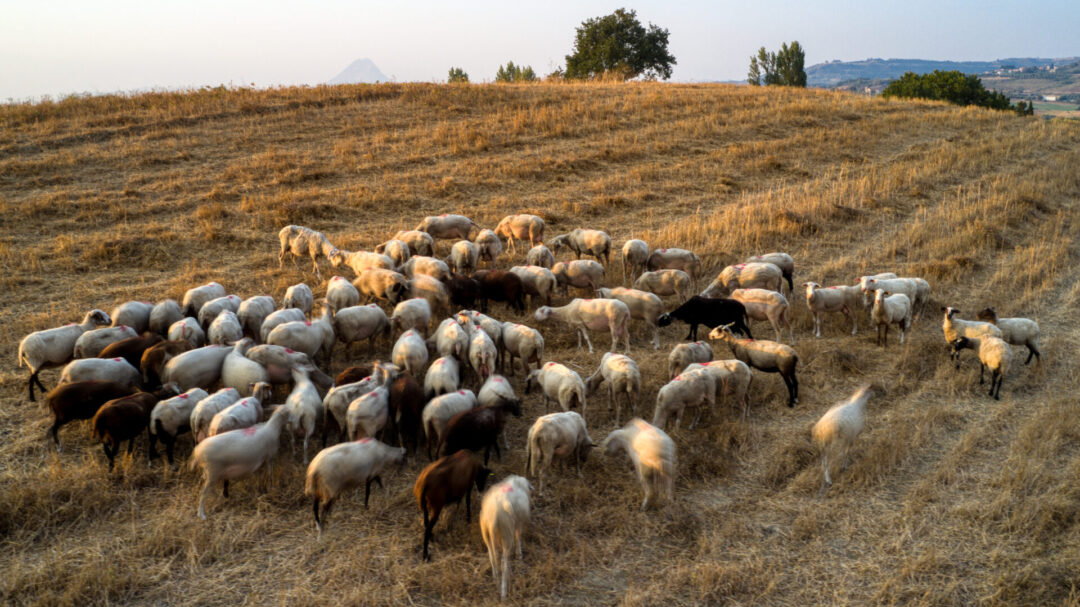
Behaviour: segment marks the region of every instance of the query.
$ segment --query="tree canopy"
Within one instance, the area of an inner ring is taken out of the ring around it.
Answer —
[[[530,66],[521,66],[515,65],[512,61],[508,61],[505,66],[500,65],[497,71],[495,78],[495,82],[532,82],[538,79],[532,67]]]
[[[805,52],[798,41],[794,41],[789,45],[784,42],[778,52],[768,52],[764,46],[759,49],[757,55],[751,56],[747,82],[752,85],[777,85],[806,87],[807,77],[804,67],[805,59]]]
[[[635,11],[621,8],[611,14],[586,20],[576,30],[573,53],[566,56],[565,78],[588,78],[606,74],[615,74],[624,79],[630,79],[643,76],[648,79],[669,79],[676,61],[675,57],[668,52],[669,31],[650,23],[646,29],[637,18]]]
[[[1021,110],[1010,102],[1009,98],[1000,92],[987,90],[977,76],[954,70],[950,71],[935,70],[933,73],[920,75],[913,72],[907,72],[900,78],[891,82],[882,92],[882,97],[917,98],[948,101],[962,106],[973,105],[1002,110]],[[1026,107],[1022,113],[1028,113]]]
[[[447,82],[452,83],[462,82],[466,83],[469,82],[469,76],[461,67],[453,67],[449,69],[448,78]]]

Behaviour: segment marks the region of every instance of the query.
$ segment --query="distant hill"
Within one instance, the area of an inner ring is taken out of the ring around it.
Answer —
[[[372,60],[364,58],[355,61],[336,76],[328,81],[327,84],[346,84],[367,83],[388,82],[389,78],[382,73]]]
[[[980,74],[1001,69],[1010,69],[1029,68],[1041,66],[1058,66],[1076,62],[1079,57],[1053,59],[1049,58],[1012,58],[989,61],[978,61],[964,62],[911,59],[885,59],[873,58],[861,61],[847,62],[835,61],[813,65],[806,69],[809,86],[830,88],[848,81],[860,79],[873,80],[889,80],[897,78],[909,71],[919,74],[929,73],[935,70],[956,70],[966,73]]]

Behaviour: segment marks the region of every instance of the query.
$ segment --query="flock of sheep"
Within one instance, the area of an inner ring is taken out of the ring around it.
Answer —
[[[664,429],[672,416],[677,430],[686,409],[695,409],[694,428],[704,410],[727,398],[747,411],[754,369],[782,376],[792,408],[798,401],[798,352],[783,337],[793,343],[788,297],[794,295],[794,259],[785,253],[769,253],[727,267],[698,295],[693,295],[701,268],[699,256],[680,248],[650,250],[640,239],[622,245],[622,282],[634,287],[603,287],[612,252],[612,239],[603,231],[580,228],[544,241],[545,221],[534,215],[508,215],[491,231],[458,214],[426,217],[415,230],[402,231],[370,252],[337,249],[322,233],[296,225],[280,230],[279,266],[288,255],[310,258],[318,277],[320,257],[357,274],[353,281],[334,275],[319,300],[303,282],[288,288],[281,309],[269,295],[242,299],[215,282],[188,290],[182,301],[124,302],[111,313],[91,309],[81,323],[30,333],[20,342],[18,359],[29,367],[28,392],[31,401],[42,369],[64,365],[58,385],[44,396],[54,421],[49,431],[59,451],[59,428],[72,421],[87,418],[111,465],[122,444],[147,431],[151,460],[160,439],[171,465],[177,436],[190,431],[195,442],[189,465],[205,472],[197,512],[205,520],[207,498],[220,483],[227,498],[229,482],[251,475],[275,457],[282,433],[302,441],[305,464],[310,442],[321,425],[322,448],[309,463],[305,487],[320,535],[334,500],[347,488],[364,486],[366,506],[372,483],[381,484],[381,474],[424,446],[432,462],[421,471],[413,489],[424,520],[424,559],[438,516],[445,505],[465,499],[468,520],[473,485],[481,492],[480,529],[504,598],[510,552],[521,554],[521,532],[529,518],[532,484],[514,474],[490,486],[489,453],[511,448],[505,433],[508,417],[523,414],[511,377],[521,370],[520,390],[540,390],[546,412],[554,400],[562,411],[539,416],[528,431],[526,472],[543,491],[554,461],[572,462],[578,473],[594,444],[589,435],[587,399],[606,383],[609,408],[615,408],[615,427],[600,445],[605,454],[627,453],[643,489],[642,510],[673,496],[677,448]],[[900,343],[930,301],[927,281],[886,273],[858,278],[857,284],[824,287],[812,281],[802,284],[818,338],[825,313],[845,314],[856,334],[858,318],[865,307],[884,347],[890,324],[900,329]],[[1010,344],[1023,344],[1038,357],[1038,324],[1025,318],[999,319],[990,307],[975,321],[959,319],[955,308],[945,308],[943,331],[955,359],[965,347],[976,351],[983,369],[991,369],[991,395],[997,398],[1011,362]],[[544,336],[536,328],[487,316],[489,301],[524,311],[527,296],[539,325],[568,325],[593,352],[590,331],[608,331],[613,342],[593,375],[584,379],[567,365],[544,360]],[[678,320],[689,325],[689,335],[669,353],[669,380],[658,392],[652,423],[636,417],[620,428],[624,401],[632,417],[638,412],[642,376],[630,354],[630,320],[647,325],[653,348],[660,348],[659,328]],[[865,423],[865,405],[879,386],[869,384],[827,412],[812,428],[824,470],[823,490],[831,483],[830,464],[844,457]],[[335,344],[367,340],[371,352],[381,336],[392,343],[389,359],[348,367],[333,379],[327,373]],[[699,323],[711,329],[708,338],[726,343],[735,358],[716,361],[710,344],[696,340]],[[506,238],[511,256],[527,241],[526,265],[495,270]],[[752,338],[749,320],[769,322],[777,341]],[[553,296],[583,288],[589,297],[551,306]],[[436,238],[455,240],[446,259],[434,258]],[[271,405],[277,385],[289,386],[283,404]],[[348,441],[325,447],[330,433]],[[555,262],[563,247],[576,259]],[[661,296],[679,302],[667,313]]]

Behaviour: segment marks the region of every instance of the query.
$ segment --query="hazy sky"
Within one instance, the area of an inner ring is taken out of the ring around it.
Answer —
[[[1056,57],[1080,55],[1080,0],[986,1],[962,0],[914,0],[879,2],[864,0],[745,1],[531,2],[326,1],[232,0],[169,2],[161,0],[124,1],[0,0],[0,100],[72,93],[228,84],[242,85],[315,84],[328,80],[357,58],[370,57],[386,75],[399,81],[443,81],[450,66],[462,66],[474,82],[493,79],[497,66],[507,60],[530,65],[541,75],[562,64],[573,43],[574,28],[587,18],[607,14],[622,6],[636,10],[642,23],[651,22],[670,30],[670,50],[677,58],[673,81],[745,79],[749,56],[761,45],[774,49],[784,41],[799,40],[806,51],[807,65],[835,59],[856,60],[872,57],[977,60],[1027,56]]]

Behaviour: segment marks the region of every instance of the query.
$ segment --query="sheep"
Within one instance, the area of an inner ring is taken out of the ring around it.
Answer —
[[[475,331],[469,343],[468,355],[470,366],[479,379],[478,383],[485,381],[496,370],[498,351],[494,341],[487,333],[482,331]]]
[[[458,324],[454,318],[447,318],[442,321],[435,331],[433,338],[428,339],[429,345],[434,339],[435,349],[440,356],[451,356],[462,362],[467,360],[469,337],[465,330]]]
[[[340,438],[347,427],[348,408],[351,403],[375,388],[386,385],[389,380],[390,374],[389,365],[375,363],[371,367],[368,375],[359,380],[346,383],[340,382],[335,382],[335,386],[328,391],[322,400],[322,408],[325,412],[326,423],[324,425],[323,436],[324,444],[332,421]]]
[[[211,344],[224,345],[230,345],[243,338],[243,330],[240,321],[234,312],[230,310],[222,310],[211,324],[207,333],[208,342]]]
[[[289,225],[282,228],[278,234],[280,243],[279,262],[279,269],[283,267],[283,263],[286,253],[289,252],[295,267],[297,257],[310,256],[312,260],[315,274],[321,279],[318,263],[319,255],[325,256],[329,261],[338,250],[327,238],[323,233],[299,225]]]
[[[443,261],[434,257],[420,256],[413,256],[401,268],[402,273],[407,277],[411,279],[416,277],[416,275],[425,275],[440,281],[448,280],[451,276],[449,266]]]
[[[745,306],[741,302],[727,298],[710,298],[695,295],[670,313],[661,315],[657,320],[658,327],[664,327],[670,325],[675,320],[679,320],[689,325],[689,331],[685,340],[696,340],[698,324],[703,324],[709,329],[725,324],[733,324],[735,330],[749,338],[753,338],[746,320],[747,315]]]
[[[640,273],[645,271],[650,252],[648,244],[642,240],[636,239],[626,240],[621,250],[623,259],[623,271],[622,282],[627,282],[627,278],[632,283]]]
[[[128,301],[113,309],[110,314],[113,327],[127,326],[132,328],[138,335],[149,330],[150,316],[154,306],[152,302],[136,301]]]
[[[250,348],[246,354],[248,358],[266,367],[270,373],[271,383],[278,384],[288,383],[291,379],[290,369],[303,368],[308,371],[318,390],[323,394],[333,386],[333,379],[314,366],[312,360],[307,354],[284,347],[273,345],[261,345]]]
[[[733,398],[733,402],[737,404],[741,402],[743,406],[742,420],[745,421],[749,404],[749,388],[752,381],[752,372],[747,364],[739,360],[732,359],[728,360],[712,361],[701,363],[692,363],[684,369],[688,372],[697,369],[704,369],[713,375],[716,381],[717,394],[722,397],[730,393]]]
[[[432,314],[431,304],[425,298],[412,298],[398,303],[393,310],[390,320],[392,330],[417,330],[423,333],[426,337]]]
[[[313,498],[313,508],[318,537],[320,537],[335,499],[345,490],[361,485],[365,486],[364,507],[368,507],[371,485],[375,481],[382,487],[381,474],[393,464],[403,468],[406,462],[406,450],[402,447],[392,447],[374,439],[365,438],[358,441],[339,444],[320,451],[308,465],[305,482],[305,495]]]
[[[480,286],[481,310],[486,313],[488,300],[505,302],[519,313],[523,313],[525,309],[525,303],[524,299],[525,289],[522,279],[516,274],[503,270],[479,270],[471,276],[478,281]]]
[[[286,427],[290,433],[290,438],[303,435],[303,463],[308,464],[308,443],[315,430],[316,424],[323,415],[322,400],[307,371],[302,368],[293,368],[292,373],[294,385],[283,406],[289,410]]]
[[[788,407],[793,408],[798,401],[798,383],[796,371],[799,356],[792,347],[776,342],[764,340],[736,339],[731,332],[731,325],[723,325],[712,330],[709,335],[710,339],[721,340],[727,343],[736,358],[753,368],[770,373],[779,373],[787,388],[789,395]]]
[[[710,345],[704,342],[699,341],[695,342],[677,344],[671,351],[668,356],[669,370],[669,379],[673,379],[689,365],[695,363],[705,363],[714,360],[714,353]]]
[[[439,459],[425,467],[420,473],[414,486],[413,492],[423,516],[424,534],[422,555],[424,560],[430,561],[429,544],[433,536],[433,529],[444,506],[465,499],[466,524],[470,517],[471,493],[474,484],[479,492],[483,492],[488,480],[492,475],[491,471],[485,467],[475,455],[465,449]]]
[[[883,347],[887,345],[888,326],[893,323],[898,325],[900,332],[900,344],[904,343],[906,332],[910,329],[912,320],[912,308],[910,299],[905,294],[891,294],[887,291],[880,289],[875,293],[875,298],[870,318],[877,328],[878,336],[877,344]]]
[[[680,428],[682,416],[687,407],[697,408],[698,412],[690,426],[692,430],[701,416],[701,404],[705,402],[710,409],[715,408],[715,397],[717,390],[716,377],[704,369],[698,369],[691,371],[684,371],[658,390],[656,405],[652,424],[661,429],[665,429],[667,420],[671,414],[675,414],[675,422],[676,432]]]
[[[621,301],[627,305],[632,319],[636,318],[644,321],[646,325],[652,328],[654,349],[659,349],[660,345],[658,318],[664,313],[663,303],[656,294],[636,289],[618,287],[614,288],[598,288],[597,295],[602,298],[613,299]]]
[[[689,250],[678,248],[661,248],[653,251],[647,258],[646,267],[649,271],[668,269],[680,270],[687,274],[691,282],[691,288],[696,289],[696,280],[700,272],[701,262],[699,257]]]
[[[358,274],[357,278],[353,280],[352,285],[357,289],[359,293],[367,297],[386,301],[391,304],[396,304],[402,299],[407,297],[410,288],[408,280],[403,274],[383,268],[370,268]]]
[[[621,400],[616,404],[615,393],[625,396],[628,408],[631,413],[635,412],[640,397],[641,385],[641,375],[637,363],[626,355],[608,352],[604,354],[597,370],[594,374],[585,380],[586,396],[592,396],[602,383],[606,382],[608,387],[609,403],[609,410],[614,408],[616,413],[615,422],[616,427],[620,424],[622,408]]]
[[[132,453],[135,439],[148,425],[152,409],[160,400],[179,394],[179,390],[175,384],[167,384],[157,391],[152,393],[142,391],[107,402],[96,412],[91,422],[93,438],[100,440],[109,463],[109,471],[113,471],[116,455],[122,442],[128,441],[127,453]]]
[[[58,432],[61,427],[72,421],[92,419],[102,405],[111,400],[136,393],[138,388],[124,383],[109,381],[88,380],[57,385],[44,396],[44,407],[52,412],[54,420],[49,430],[58,452],[61,450]]]
[[[479,281],[470,277],[454,276],[446,283],[449,294],[451,303],[458,306],[473,307],[477,299],[481,297],[481,289]]]
[[[462,449],[469,449],[475,451],[484,450],[484,463],[487,464],[492,447],[501,460],[501,453],[498,443],[498,437],[504,433],[507,412],[517,417],[523,416],[520,401],[511,400],[485,407],[478,407],[461,412],[450,419],[441,438],[439,452],[446,456]]]
[[[352,306],[356,306],[359,302],[360,295],[358,290],[347,280],[341,276],[335,276],[328,282],[325,298],[335,312],[341,309]]]
[[[781,269],[772,263],[755,262],[727,266],[718,276],[700,295],[704,297],[728,297],[735,288],[763,288],[780,292],[782,288],[783,273]]]
[[[780,252],[774,252],[761,255],[752,256],[745,261],[749,263],[771,263],[779,268],[789,287],[788,294],[794,293],[793,284],[794,260],[792,256],[786,253]]]
[[[484,260],[488,260],[493,267],[498,256],[502,251],[502,244],[495,232],[489,229],[482,229],[477,235],[474,241],[479,250],[479,259]]]
[[[557,255],[560,249],[564,246],[573,251],[576,259],[580,260],[582,254],[591,255],[598,261],[602,261],[605,266],[610,264],[610,259],[612,244],[610,236],[605,231],[577,228],[566,234],[554,237],[549,243],[554,254]]]
[[[844,285],[832,286],[826,288],[815,282],[807,282],[802,284],[806,291],[806,304],[813,316],[814,322],[814,334],[816,338],[820,338],[823,313],[828,312],[840,312],[851,319],[852,323],[851,335],[855,335],[857,331],[857,318],[855,306],[858,302],[861,289],[857,286]]]
[[[574,408],[579,408],[583,419],[586,419],[586,387],[580,376],[574,371],[559,363],[553,362],[548,362],[540,369],[531,371],[526,378],[524,393],[529,394],[534,385],[538,385],[542,392],[545,413],[549,410],[549,399],[555,399],[563,411],[569,411]]]
[[[186,341],[179,340],[160,342],[144,351],[139,363],[139,368],[142,374],[144,387],[155,388],[161,385],[160,376],[169,360],[178,355],[191,349],[191,345]]]
[[[867,308],[872,305],[873,297],[873,291],[863,291],[862,286],[863,280],[867,278],[871,278],[879,280],[894,279],[898,278],[897,274],[890,272],[886,272],[873,275],[860,276],[855,279],[855,285],[863,294],[863,307]]]
[[[443,356],[433,361],[426,374],[423,386],[425,398],[429,400],[433,397],[458,390],[460,386],[460,365],[458,360],[451,356]]]
[[[219,481],[223,481],[223,496],[228,498],[228,484],[230,480],[237,480],[253,473],[271,460],[276,453],[279,445],[280,435],[288,415],[288,409],[280,406],[271,416],[267,422],[239,430],[224,433],[205,439],[196,446],[190,459],[189,466],[192,470],[201,466],[204,472],[204,484],[199,496],[198,515],[202,520],[206,520],[205,502],[211,490]]]
[[[426,216],[415,229],[427,233],[435,239],[468,239],[473,229],[480,230],[479,226],[470,219],[462,215],[448,214],[443,214],[436,216]]]
[[[431,310],[439,313],[444,312],[448,313],[450,309],[450,304],[449,293],[444,283],[436,279],[426,275],[416,274],[409,282],[410,288],[409,295],[413,298],[422,298],[427,300]]]
[[[389,403],[389,391],[387,387],[379,385],[375,387],[370,391],[360,396],[351,402],[346,412],[346,419],[347,435],[350,440],[356,440],[366,437],[373,437],[385,427],[390,418]]]
[[[270,316],[275,310],[275,303],[273,297],[265,295],[249,297],[241,302],[236,313],[238,319],[241,325],[243,335],[255,339],[261,339],[261,329],[266,318]]]
[[[754,288],[752,289],[734,289],[730,295],[731,299],[738,301],[744,305],[747,317],[754,320],[770,322],[776,335],[776,341],[781,341],[782,337],[780,326],[788,328],[790,343],[794,342],[793,329],[791,325],[788,312],[789,306],[787,299],[780,292],[764,289]]]
[[[530,247],[536,248],[537,244],[543,242],[546,225],[543,219],[535,215],[527,214],[508,215],[500,220],[494,231],[496,235],[506,238],[508,242],[511,254],[516,254],[515,238],[522,241],[528,239]]]
[[[516,395],[510,383],[505,377],[493,374],[485,381],[477,395],[477,401],[480,407],[488,407],[502,404],[511,401],[516,401],[520,403],[520,399]]]
[[[466,240],[462,240],[455,243],[451,248],[451,257],[447,260],[457,274],[470,274],[478,269],[478,263],[480,255],[480,248],[475,244]]]
[[[272,388],[269,383],[259,383],[254,386],[252,396],[243,398],[226,407],[213,416],[207,430],[208,437],[210,437],[233,430],[247,428],[252,426],[259,422],[263,415],[263,408],[262,403],[270,399]]]
[[[411,329],[401,335],[394,345],[392,352],[392,363],[417,377],[428,360],[428,353],[425,342],[415,330]]]
[[[300,309],[306,315],[311,314],[314,303],[314,296],[310,287],[304,283],[298,283],[287,288],[283,301],[283,309],[294,308]]]
[[[111,327],[92,329],[81,334],[75,342],[73,352],[75,358],[95,358],[109,345],[139,335],[132,327],[124,326]]]
[[[374,342],[379,335],[383,335],[389,340],[391,333],[390,321],[383,310],[377,305],[373,303],[362,306],[353,306],[339,309],[334,316],[333,327],[337,340],[345,344],[346,353],[353,342],[368,339],[370,351],[374,351]]]
[[[1009,371],[1011,364],[1011,350],[1007,342],[998,337],[985,335],[981,337],[959,337],[950,343],[957,356],[957,368],[959,368],[958,356],[960,351],[966,348],[976,350],[980,360],[980,385],[984,380],[984,372],[988,367],[991,371],[991,383],[989,395],[1000,401],[1000,390],[1004,377]]]
[[[655,503],[660,494],[665,496],[669,502],[673,501],[674,481],[677,464],[675,445],[671,438],[662,430],[636,417],[622,428],[613,431],[606,437],[601,446],[606,455],[611,456],[621,450],[629,456],[645,495],[641,507],[643,511]]]
[[[535,246],[528,251],[526,255],[526,264],[551,269],[555,263],[555,259],[553,254],[547,246],[541,244]]]
[[[167,361],[160,375],[162,382],[176,382],[182,391],[195,387],[206,388],[219,381],[224,360],[227,355],[232,352],[234,348],[218,345],[211,345],[181,353]]]
[[[482,501],[479,522],[482,538],[487,549],[495,583],[500,585],[499,574],[501,568],[500,598],[505,599],[508,591],[509,561],[511,551],[516,546],[518,559],[522,559],[521,544],[521,535],[530,518],[529,505],[529,494],[532,487],[526,479],[516,475],[512,475],[492,486],[484,495]]]
[[[184,318],[179,304],[174,299],[165,299],[156,303],[152,308],[149,319],[149,330],[154,333],[166,337],[172,324]]]
[[[241,398],[237,390],[230,388],[223,388],[198,401],[193,408],[189,416],[188,425],[196,443],[200,442],[208,436],[210,424],[218,413],[236,402]]]
[[[306,317],[304,311],[298,308],[284,308],[273,312],[264,319],[259,330],[259,341],[265,343],[269,335],[277,326],[290,322],[305,321]]]
[[[236,342],[231,350],[223,360],[220,377],[222,386],[233,388],[242,396],[250,396],[252,388],[258,382],[270,383],[270,374],[263,365],[248,358],[246,354],[255,344],[254,340],[245,337]]]
[[[542,299],[546,305],[551,305],[551,297],[558,284],[556,277],[549,269],[535,265],[510,267],[509,271],[521,279],[525,294],[529,296],[530,305],[535,305],[536,298]]]
[[[873,297],[874,290],[883,290],[887,291],[891,294],[904,294],[914,306],[920,302],[918,296],[919,286],[914,280],[906,278],[880,279],[869,276],[864,276],[860,278],[860,287],[864,294]]]
[[[325,300],[321,300],[322,310],[321,316],[309,321],[296,321],[285,323],[274,328],[268,335],[266,340],[267,344],[281,346],[305,353],[315,361],[323,361],[328,364],[335,341],[331,307]]]
[[[1025,345],[1030,352],[1024,364],[1028,365],[1033,357],[1037,357],[1041,364],[1041,356],[1039,350],[1039,327],[1036,321],[1022,317],[1008,318],[998,318],[997,314],[993,307],[987,307],[977,313],[976,317],[981,321],[989,322],[1000,328],[1003,340],[1012,345]]]
[[[434,241],[431,235],[423,231],[417,230],[407,230],[397,232],[392,239],[406,243],[410,250],[410,255],[421,255],[430,256],[434,254]],[[376,250],[382,253],[377,246]]]
[[[191,348],[198,348],[206,345],[206,334],[195,318],[190,317],[186,317],[170,325],[167,336],[167,340],[172,341],[184,341],[188,343]]]
[[[389,384],[389,406],[391,411],[396,417],[392,419],[396,424],[400,444],[411,452],[416,454],[418,434],[421,426],[422,413],[426,403],[421,385],[409,373],[401,373]]]
[[[502,349],[504,357],[508,357],[510,375],[514,375],[514,358],[520,358],[525,375],[530,372],[530,364],[535,362],[537,369],[541,368],[544,346],[544,340],[540,332],[530,327],[516,323],[504,322],[501,329]]]
[[[623,302],[613,299],[581,299],[575,298],[569,304],[559,307],[542,306],[534,313],[535,321],[544,322],[553,319],[568,324],[576,329],[578,334],[578,348],[581,349],[581,339],[583,336],[590,352],[594,351],[587,332],[588,329],[599,330],[606,328],[610,330],[612,338],[611,352],[616,351],[619,338],[624,340],[625,352],[629,353],[629,332],[628,327],[630,315],[629,308]]]
[[[404,241],[397,239],[392,239],[375,247],[375,252],[383,254],[389,257],[393,262],[396,267],[400,267],[406,263],[413,253],[409,245]],[[426,252],[425,255],[430,255],[430,252]]]
[[[496,344],[502,343],[502,323],[486,315],[474,310],[462,310],[457,313],[456,318],[458,322],[467,333],[470,339],[476,327],[480,327],[492,340]]]
[[[366,270],[373,268],[380,268],[394,271],[397,267],[392,259],[388,256],[384,254],[367,251],[360,251],[354,252],[344,251],[340,251],[331,258],[332,265],[336,268],[347,266],[358,276]]]
[[[860,387],[847,399],[832,406],[814,425],[811,432],[813,442],[821,454],[824,473],[823,483],[819,491],[819,495],[832,485],[829,460],[846,460],[850,448],[865,426],[866,405],[870,397],[882,391],[878,386],[867,384]]]
[[[559,285],[563,287],[563,296],[568,296],[569,287],[588,289],[593,293],[601,286],[605,273],[604,266],[594,260],[577,260],[566,262],[560,262],[553,265],[551,269]]]
[[[148,332],[140,336],[132,337],[110,344],[99,353],[98,358],[124,358],[134,367],[139,368],[141,359],[146,351],[157,344],[165,341],[160,335]]]
[[[430,400],[422,410],[422,427],[425,435],[427,452],[429,459],[433,458],[434,449],[441,443],[448,422],[458,414],[462,412],[476,407],[478,403],[476,395],[470,390],[458,390],[458,391],[442,395]]]
[[[216,298],[221,297],[226,295],[225,288],[220,284],[216,282],[211,282],[200,286],[192,288],[186,291],[181,304],[184,316],[193,317],[197,318],[200,311],[204,304]]]
[[[108,359],[93,358],[85,359],[76,359],[63,367],[58,384],[62,384],[91,380],[108,381],[114,381],[136,387],[141,386],[142,375],[140,371],[124,359],[119,357]]]
[[[529,429],[526,444],[526,470],[529,476],[538,479],[539,493],[543,493],[545,482],[545,472],[556,460],[572,460],[581,479],[581,465],[586,462],[591,449],[595,446],[589,436],[584,418],[575,411],[550,413],[539,417]]]
[[[149,452],[151,460],[157,457],[156,442],[160,439],[165,446],[168,465],[172,466],[174,462],[173,454],[176,440],[179,435],[190,430],[190,424],[191,414],[197,404],[209,396],[207,392],[199,387],[192,389],[168,399],[159,401],[153,408],[150,414],[149,425]]]
[[[222,311],[227,310],[236,313],[242,300],[239,296],[230,294],[206,302],[200,309],[197,318],[201,327],[209,333],[209,327],[214,320],[217,319]]]

